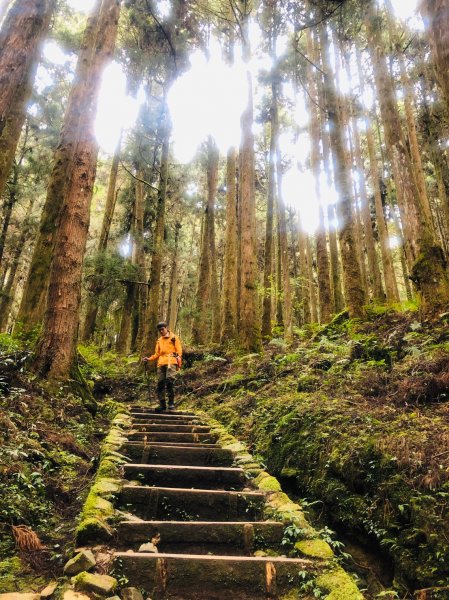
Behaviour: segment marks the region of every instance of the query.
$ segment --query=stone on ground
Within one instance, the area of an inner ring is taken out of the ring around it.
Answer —
[[[50,598],[54,593],[55,592],[58,585],[58,582],[52,582],[49,584],[41,591],[40,596],[41,600],[44,600]]]
[[[68,576],[76,575],[84,571],[88,571],[90,569],[95,566],[96,562],[95,558],[91,550],[82,550],[65,564],[64,569],[64,574]]]
[[[114,591],[118,584],[117,580],[111,576],[105,575],[94,574],[86,572],[82,572],[72,578],[72,583],[74,584],[75,590],[79,591],[92,592],[105,596]]]
[[[122,600],[143,600],[143,596],[142,594],[137,588],[133,587],[130,587],[122,589],[121,594]]]
[[[11,592],[9,593],[4,593],[0,594],[0,600],[40,600],[40,595],[39,593],[31,592],[21,593]]]

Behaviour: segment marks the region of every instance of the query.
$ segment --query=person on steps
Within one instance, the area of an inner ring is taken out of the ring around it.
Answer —
[[[166,400],[166,390],[168,397],[168,410],[174,409],[174,384],[177,372],[181,365],[182,349],[181,343],[178,337],[173,333],[169,329],[166,322],[161,322],[157,324],[157,329],[160,336],[156,343],[155,351],[153,355],[149,357],[144,357],[143,361],[148,361],[157,360],[157,394],[160,406],[155,410],[164,411],[167,409]]]

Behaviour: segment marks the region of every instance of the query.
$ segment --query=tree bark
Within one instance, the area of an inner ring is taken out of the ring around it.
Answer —
[[[310,118],[309,125],[309,133],[311,141],[311,149],[310,160],[311,168],[315,181],[315,194],[318,205],[319,219],[318,229],[316,233],[316,247],[319,301],[319,317],[320,323],[326,323],[330,320],[333,310],[333,302],[330,278],[330,268],[323,208],[320,180],[321,171],[320,131],[319,99],[317,87],[311,63],[307,64],[308,100]],[[319,60],[311,30],[307,29],[307,52],[312,62],[316,64]]]
[[[395,98],[393,83],[388,72],[381,34],[381,23],[374,0],[367,2],[366,17],[366,27],[381,111],[385,132],[386,145],[392,167],[396,185],[399,205],[404,226],[405,236],[413,262],[410,276],[420,296],[422,309],[425,314],[431,315],[446,310],[449,303],[449,279],[445,257],[435,238],[432,223],[425,205],[423,205],[416,182],[412,161],[406,145]]]
[[[47,303],[42,334],[37,347],[35,362],[35,368],[50,379],[67,379],[73,366],[76,351],[81,293],[82,267],[88,232],[90,206],[95,178],[98,148],[94,135],[93,128],[102,71],[114,50],[120,11],[120,0],[103,0],[89,86],[86,90],[84,108],[79,123],[79,129],[74,156],[74,163],[70,178],[57,232],[50,274]]]
[[[164,247],[165,213],[169,165],[169,154],[170,126],[165,95],[164,98],[164,105],[161,125],[162,145],[161,152],[159,185],[157,197],[156,222],[155,222],[153,250],[152,252],[146,312],[146,317],[144,323],[142,341],[142,354],[147,355],[149,351],[153,352],[157,338],[157,329],[160,292],[162,263]]]
[[[96,67],[99,57],[95,55],[97,40],[101,46],[98,24],[102,0],[97,0],[95,7],[87,22],[80,48],[74,80],[70,93],[58,146],[53,157],[53,166],[47,189],[47,195],[41,218],[39,231],[23,293],[18,319],[22,323],[25,334],[31,332],[42,320],[45,309],[51,261],[62,207],[68,192],[68,187],[74,163],[74,154],[82,126],[80,121],[88,110],[85,103],[86,95],[95,83],[97,75]]]
[[[168,297],[167,313],[168,323],[171,330],[174,331],[176,324],[178,293],[178,278],[179,264],[178,266],[179,259],[178,255],[179,251],[179,238],[181,226],[181,223],[175,223],[175,239],[174,248],[170,278],[169,296]]]
[[[103,253],[106,249],[116,202],[116,185],[120,155],[121,135],[117,148],[113,157],[109,179],[105,208],[97,251]],[[82,336],[82,341],[87,341],[91,339],[94,333],[98,310],[98,300],[97,295],[98,289],[89,290],[87,301],[86,312]],[[101,277],[102,273],[101,267],[95,273],[94,280]]]
[[[237,267],[237,252],[238,248],[237,233],[237,200],[236,177],[236,166],[237,160],[235,148],[231,148],[228,152],[227,158],[226,177],[226,217],[225,250],[223,285],[222,328],[221,333],[221,343],[227,343],[236,339],[237,331],[237,283],[236,279]]]
[[[337,94],[332,76],[328,37],[325,26],[321,25],[320,34],[323,62],[326,73],[324,77],[325,93],[330,130],[330,137],[332,149],[336,187],[341,200],[338,204],[339,238],[342,257],[345,295],[348,309],[351,316],[357,317],[362,316],[366,298],[360,270],[360,265],[356,254],[354,225],[352,217],[351,200],[351,185],[350,174],[347,168],[345,157],[345,146],[341,116],[339,111]]]
[[[0,187],[0,197],[2,196],[12,165],[15,153],[26,114],[26,106],[30,97],[39,58],[41,43],[49,29],[52,16],[55,9],[55,0],[16,0],[9,10],[0,30]]]
[[[257,352],[261,350],[261,338],[259,316],[259,304],[257,294],[257,276],[258,270],[256,246],[255,188],[254,137],[252,130],[253,124],[253,102],[252,77],[248,68],[247,72],[248,92],[248,102],[241,118],[241,129],[242,133],[241,150],[240,194],[241,206],[241,278],[240,301],[240,341],[244,349],[250,352]],[[250,55],[250,47],[248,27],[248,16],[246,16],[242,25],[244,33],[243,44],[243,55],[245,63],[249,63]]]
[[[433,61],[438,81],[447,110],[449,111],[449,12],[446,0],[421,0],[420,5],[420,9],[427,26],[428,38],[431,49]]]

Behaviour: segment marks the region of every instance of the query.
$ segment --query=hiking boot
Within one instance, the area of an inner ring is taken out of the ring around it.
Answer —
[[[174,403],[169,403],[168,408],[168,410],[174,410],[175,408],[175,407]]]
[[[166,407],[167,406],[159,406],[154,409],[154,412],[159,413],[165,412],[167,410]]]

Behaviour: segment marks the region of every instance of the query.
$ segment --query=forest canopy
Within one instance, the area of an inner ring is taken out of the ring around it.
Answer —
[[[343,311],[362,320],[368,305],[416,303],[426,319],[446,313],[449,303],[448,249],[449,237],[448,101],[449,17],[444,0],[423,0],[419,3],[384,0],[227,1],[137,0],[3,0],[0,5],[0,188],[2,220],[0,235],[0,330],[35,342],[35,370],[51,379],[67,378],[74,370],[77,342],[92,342],[122,354],[149,352],[157,338],[156,323],[163,319],[193,346],[223,345],[257,353],[274,336],[292,339],[304,325],[324,324]]]

